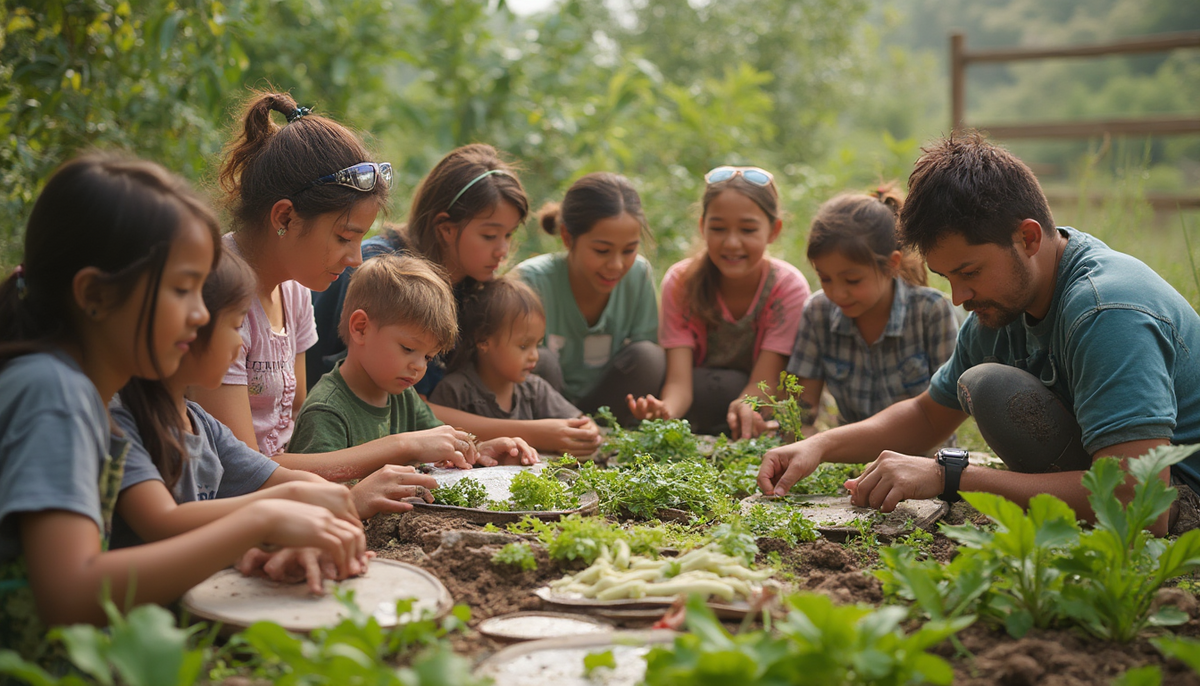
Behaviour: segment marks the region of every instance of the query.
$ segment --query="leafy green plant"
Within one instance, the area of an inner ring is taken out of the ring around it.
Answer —
[[[1151,615],[1150,610],[1155,593],[1167,580],[1200,568],[1200,530],[1189,531],[1170,543],[1157,539],[1144,529],[1170,508],[1177,492],[1158,476],[1161,472],[1195,452],[1198,446],[1162,446],[1141,457],[1127,460],[1128,472],[1134,479],[1133,498],[1124,506],[1114,495],[1128,476],[1117,458],[1110,457],[1097,460],[1083,478],[1096,519],[1096,528],[1083,534],[1071,554],[1059,563],[1059,568],[1074,578],[1063,590],[1063,611],[1093,635],[1106,640],[1128,642],[1147,626],[1177,625],[1187,621],[1187,614],[1172,606],[1166,606]]]
[[[790,493],[796,495],[846,495],[847,491],[843,485],[846,480],[855,478],[861,474],[866,465],[851,463],[823,463],[813,473],[793,486]]]
[[[449,633],[462,629],[471,618],[467,606],[456,606],[450,615],[439,622],[424,614],[416,620],[385,630],[374,616],[366,614],[352,602],[352,592],[338,596],[347,606],[348,616],[335,626],[314,631],[310,637],[295,635],[270,622],[257,622],[231,639],[231,644],[250,655],[255,675],[285,686],[352,684],[376,684],[388,686],[437,686],[453,684],[481,684],[485,682],[471,676],[469,662],[453,653],[445,638]],[[399,616],[413,611],[413,600],[400,600],[394,610]],[[408,666],[397,669],[387,661],[403,655]]]
[[[758,503],[752,506],[741,519],[742,523],[754,536],[780,539],[793,546],[800,542],[814,541],[820,536],[814,523],[806,517],[800,509],[762,503]]]
[[[175,618],[168,610],[156,605],[139,606],[123,616],[112,601],[106,598],[101,602],[109,621],[109,628],[105,630],[82,624],[53,629],[49,632],[48,640],[62,642],[71,663],[94,683],[109,686],[119,683],[129,686],[157,686],[161,684],[179,684],[185,686],[198,682],[214,634],[210,632],[197,647],[190,647],[192,637],[203,628],[203,624],[187,628],[177,627]],[[87,683],[76,674],[55,678],[35,664],[22,660],[14,651],[0,651],[0,674],[18,678],[34,686],[71,686]]]
[[[742,522],[735,524],[723,523],[711,529],[709,533],[712,542],[726,555],[740,557],[748,564],[753,562],[759,549],[756,543],[755,534],[747,529]]]
[[[998,580],[993,584],[988,609],[1002,620],[1009,634],[1019,638],[1033,628],[1046,628],[1060,617],[1060,599],[1066,576],[1056,565],[1077,541],[1079,532],[1074,513],[1064,502],[1053,496],[1041,493],[1030,500],[1028,515],[1017,505],[997,495],[984,493],[965,493],[963,498],[997,525],[995,531],[976,528],[972,525],[943,526],[942,530],[947,536],[980,553],[995,563]]]
[[[488,501],[486,488],[478,480],[471,477],[462,477],[450,486],[443,486],[433,490],[434,503],[438,504],[462,507],[477,508],[485,505]]]
[[[779,429],[786,440],[797,441],[803,439],[802,427],[805,423],[806,413],[799,403],[799,396],[803,389],[798,378],[786,371],[781,371],[777,390],[784,395],[781,399],[773,395],[767,381],[760,381],[757,386],[766,399],[748,395],[742,400],[757,411],[765,408],[771,410],[771,415],[779,424]]]
[[[697,517],[715,519],[733,512],[734,505],[722,486],[716,468],[704,461],[690,461],[661,463],[646,455],[640,455],[630,465],[616,469],[603,470],[590,463],[584,463],[572,488],[577,495],[593,490],[600,496],[600,511],[611,516],[625,512],[641,519],[655,518],[667,508],[684,510]]]
[[[905,615],[904,608],[888,607],[877,609],[836,605],[824,595],[802,594],[785,597],[788,615],[772,628],[731,635],[697,595],[687,601],[686,621],[689,632],[676,638],[671,647],[655,647],[647,656],[646,683],[652,686],[670,686],[701,683],[771,684],[798,683],[853,685],[872,685],[920,683],[951,684],[954,672],[946,661],[925,651],[972,623],[971,617],[929,622],[910,635],[899,626]]]
[[[895,545],[878,549],[881,567],[873,572],[882,582],[885,595],[896,597],[915,604],[925,616],[936,620],[951,619],[975,613],[980,599],[990,588],[995,564],[992,559],[969,549],[961,551],[948,565],[932,560],[919,560],[915,549],[907,545]]]
[[[532,571],[537,569],[537,561],[530,544],[522,542],[513,542],[505,545],[491,557],[491,562],[498,565],[502,564],[511,565],[526,571]]]
[[[522,471],[515,476],[510,485],[510,509],[518,511],[551,511],[572,509],[579,506],[579,500],[564,483],[556,478],[553,473],[539,475],[529,471]]]
[[[597,410],[596,417],[605,422],[612,428],[601,448],[602,452],[612,454],[618,463],[633,461],[638,455],[650,455],[661,461],[689,459],[698,457],[698,444],[688,421],[683,419],[655,420],[642,420],[637,430],[633,431],[622,428],[608,408],[604,407]]]

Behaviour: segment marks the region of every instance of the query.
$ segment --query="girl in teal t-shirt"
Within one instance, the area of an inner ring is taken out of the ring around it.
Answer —
[[[534,257],[517,265],[517,274],[540,294],[546,311],[546,340],[536,371],[586,414],[603,406],[609,406],[623,423],[633,420],[624,400],[627,394],[638,396],[660,393],[666,369],[665,353],[657,343],[658,313],[652,269],[646,259],[637,254],[647,225],[638,194],[626,177],[610,173],[592,173],[581,178],[569,188],[561,205],[546,205],[538,215],[544,231],[561,236],[567,252]]]

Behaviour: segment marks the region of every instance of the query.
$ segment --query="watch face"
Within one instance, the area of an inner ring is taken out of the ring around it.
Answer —
[[[967,462],[970,454],[967,450],[959,448],[944,448],[937,453],[937,457],[942,461],[953,462]]]

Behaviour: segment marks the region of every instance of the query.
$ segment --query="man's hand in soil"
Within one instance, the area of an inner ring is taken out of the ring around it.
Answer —
[[[476,463],[486,467],[498,465],[532,465],[538,462],[538,453],[522,438],[512,437],[514,438],[498,438],[483,442],[478,445],[478,458]]]
[[[430,491],[438,486],[433,476],[418,473],[410,466],[386,465],[364,478],[350,490],[360,519],[368,519],[380,512],[404,512],[412,509],[412,504],[401,500],[405,498],[418,497],[430,503],[434,501]]]
[[[902,500],[935,498],[944,491],[942,468],[933,459],[906,455],[885,450],[875,461],[868,465],[860,476],[845,482],[845,486],[851,493],[851,501],[855,506],[872,508],[891,513]]]
[[[287,548],[274,552],[266,552],[257,548],[253,548],[246,552],[234,567],[244,575],[264,577],[280,583],[298,583],[307,581],[310,592],[316,595],[324,595],[323,581],[327,579],[332,580],[341,580],[337,566],[333,560],[316,548],[305,547],[303,548]],[[375,552],[367,551],[363,557],[358,560],[358,570],[354,575],[360,574],[366,571],[369,559],[375,557]]]
[[[783,496],[799,481],[812,473],[821,463],[820,455],[813,442],[805,440],[769,450],[764,456],[760,466],[757,482],[759,487],[765,495]]]

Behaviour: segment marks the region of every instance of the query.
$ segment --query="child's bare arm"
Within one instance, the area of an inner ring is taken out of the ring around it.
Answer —
[[[122,491],[117,503],[117,511],[138,536],[147,542],[157,541],[188,532],[215,521],[255,501],[273,498],[291,500],[325,508],[338,517],[353,524],[360,520],[350,491],[346,487],[323,480],[319,482],[295,481],[264,488],[241,496],[178,503],[162,481],[148,479]]]
[[[575,455],[586,455],[595,451],[601,440],[594,423],[579,418],[565,419],[509,420],[483,417],[445,406],[429,403],[430,408],[438,419],[446,423],[462,427],[484,441],[508,437],[522,438],[535,449],[550,453],[569,453]]]
[[[110,584],[112,598],[118,607],[147,602],[168,603],[215,572],[235,562],[248,548],[265,545],[318,546],[333,558],[340,569],[355,569],[365,556],[365,539],[361,527],[337,518],[323,508],[282,500],[261,500],[191,532],[159,542],[103,553],[100,534],[93,519],[60,509],[21,513],[18,523],[30,584],[41,619],[50,626],[83,622],[101,624],[107,620],[98,600],[104,583]]]

